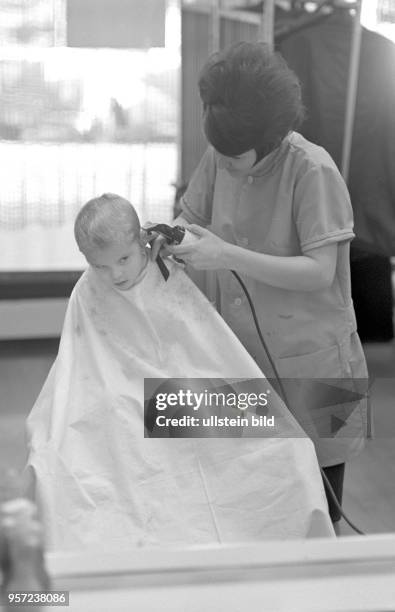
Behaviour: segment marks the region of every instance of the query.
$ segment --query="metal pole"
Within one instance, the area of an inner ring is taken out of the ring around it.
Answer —
[[[268,44],[273,51],[274,45],[274,22],[275,0],[264,0],[262,8],[262,16],[260,32],[260,39]]]
[[[211,53],[218,51],[220,48],[221,41],[220,40],[220,22],[221,0],[212,0],[211,21],[210,41]]]
[[[358,82],[360,54],[362,28],[360,19],[361,15],[362,0],[357,1],[356,13],[354,20],[353,33],[351,47],[348,80],[343,141],[342,153],[341,172],[343,177],[346,182],[348,181],[352,142],[355,114],[356,101]]]

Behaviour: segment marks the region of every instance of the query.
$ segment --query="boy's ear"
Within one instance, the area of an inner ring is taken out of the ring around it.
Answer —
[[[149,241],[149,236],[146,231],[142,228],[140,230],[139,237],[139,241],[141,246],[145,247],[146,245]]]

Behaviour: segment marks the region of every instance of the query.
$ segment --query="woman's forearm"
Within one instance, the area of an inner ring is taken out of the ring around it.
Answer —
[[[336,258],[333,265],[333,248],[336,249],[336,245],[330,245],[331,248],[321,249],[313,257],[305,255],[285,257],[281,256],[276,256],[254,252],[229,243],[224,243],[223,255],[221,263],[221,267],[232,270],[250,277],[258,281],[281,289],[301,291],[311,291],[320,290],[332,285],[335,268]]]
[[[335,274],[337,259],[337,244],[333,243],[312,249],[308,254],[304,255],[284,257],[255,252],[227,242],[205,228],[192,224],[187,227],[196,237],[195,241],[168,246],[168,252],[184,260],[196,269],[207,270],[215,270],[226,269],[235,271],[277,288],[296,291],[312,291],[321,290],[331,285]]]

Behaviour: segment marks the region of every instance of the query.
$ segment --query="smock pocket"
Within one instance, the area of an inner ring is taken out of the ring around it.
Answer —
[[[287,406],[302,429],[315,444],[320,444],[320,439],[331,437],[331,406],[333,402],[333,389],[344,376],[340,346],[336,344],[310,353],[281,358],[277,362],[279,375],[282,382],[282,389]]]
[[[282,378],[301,378],[305,379],[314,378],[341,378],[347,375],[345,365],[345,361],[342,357],[342,353],[338,344],[336,344],[311,353],[292,356],[288,357],[278,358],[277,363],[279,374]]]
[[[354,448],[359,447],[363,436],[362,405],[364,401],[364,389],[360,389],[353,377],[354,373],[351,366],[353,349],[350,334],[345,334],[343,339],[338,343],[311,353],[278,359],[278,370],[286,396],[286,403],[299,424],[316,445],[316,449],[323,466],[341,462],[352,453]],[[331,439],[328,447],[323,446],[323,439]],[[335,445],[333,438],[337,438]],[[342,442],[337,443],[341,437]]]

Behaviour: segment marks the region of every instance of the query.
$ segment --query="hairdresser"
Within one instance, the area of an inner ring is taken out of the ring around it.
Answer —
[[[199,90],[203,105],[203,126],[209,145],[191,179],[181,202],[182,212],[176,222],[187,226],[195,235],[196,241],[169,247],[169,252],[199,270],[215,270],[218,280],[221,314],[267,376],[274,376],[258,336],[246,296],[230,270],[236,271],[243,280],[252,298],[263,334],[275,366],[287,389],[288,405],[297,417],[301,402],[309,407],[312,426],[305,428],[314,441],[319,460],[341,502],[345,462],[362,448],[365,399],[354,404],[341,429],[331,430],[332,417],[316,400],[313,378],[348,379],[367,379],[366,361],[357,332],[350,288],[349,246],[354,236],[352,210],[347,188],[332,159],[326,151],[308,141],[295,131],[304,117],[299,81],[280,56],[272,53],[266,44],[241,42],[209,58],[200,75]],[[332,521],[341,517],[330,503]],[[286,379],[303,379],[304,385]],[[153,257],[160,245],[158,240],[153,249]]]

